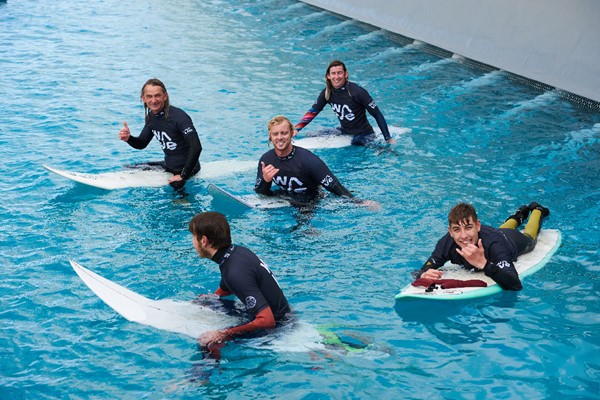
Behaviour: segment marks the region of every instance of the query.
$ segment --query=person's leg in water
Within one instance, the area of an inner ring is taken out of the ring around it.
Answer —
[[[374,131],[369,133],[360,133],[356,134],[352,137],[351,144],[351,145],[356,146],[366,146],[372,143],[375,139],[375,135]]]

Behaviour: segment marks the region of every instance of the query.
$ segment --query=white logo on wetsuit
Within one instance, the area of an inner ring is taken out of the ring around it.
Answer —
[[[245,304],[247,309],[251,309],[255,307],[257,302],[256,298],[252,296],[247,296],[245,300]]]
[[[501,261],[496,264],[500,269],[506,268],[504,267],[509,267],[510,265],[510,263],[506,261]]]
[[[374,100],[372,101],[368,104],[368,107],[372,108],[370,109],[375,109],[377,106]]]
[[[177,147],[177,143],[172,141],[172,140],[168,135],[166,132],[161,131],[153,130],[153,134],[156,139],[161,143],[161,146],[163,150],[175,150]]]
[[[289,177],[289,182],[287,176],[276,176],[273,178],[273,182],[282,189],[291,192],[300,193],[306,191],[307,187],[302,187],[303,183],[299,179],[295,177]]]
[[[340,120],[347,119],[345,120],[351,121],[355,119],[355,115],[354,114],[348,105],[331,104],[331,106],[333,110],[336,114]]]
[[[263,261],[259,259],[261,267],[265,268],[269,273],[274,280],[277,285],[279,286],[279,284],[277,280],[274,276],[270,269],[268,267]]]
[[[333,179],[330,175],[326,175],[322,181],[321,180],[321,184],[325,187],[328,187],[333,181]]]

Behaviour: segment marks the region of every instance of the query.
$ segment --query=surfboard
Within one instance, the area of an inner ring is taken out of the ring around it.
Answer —
[[[68,171],[55,168],[47,165],[43,165],[44,168],[56,174],[79,183],[90,186],[107,190],[111,190],[140,187],[160,187],[168,185],[168,179],[173,175],[161,169],[153,169],[129,168],[117,171],[100,173],[87,173]],[[250,171],[255,169],[257,164],[255,161],[229,160],[218,160],[220,161],[202,162],[200,172],[192,178],[213,179],[225,176]]]
[[[293,140],[294,145],[308,149],[317,149],[340,148],[351,146],[352,135],[344,135],[337,129],[324,129],[324,130],[317,132],[305,137]],[[409,128],[398,127],[394,126],[389,126],[388,128],[392,136],[396,138],[411,131]],[[374,130],[378,143],[385,144],[379,128],[375,126]]]
[[[226,190],[212,183],[211,183],[206,187],[209,193],[220,208],[224,208],[228,211],[237,211],[241,212],[256,208],[265,209],[285,207],[290,205],[290,203],[278,197],[253,194],[238,196],[232,194]]]
[[[193,302],[185,302],[167,299],[159,300],[152,300],[101,276],[84,267],[75,261],[69,260],[71,266],[87,287],[112,309],[129,321],[163,330],[185,335],[196,339],[205,332],[238,325],[244,322],[233,316],[212,309]],[[312,324],[299,320],[284,328],[279,334],[269,335],[246,341],[246,346],[283,352],[299,352],[315,350],[324,350],[329,343],[323,339],[331,339],[331,333],[326,336]]]
[[[293,140],[293,144],[300,147],[308,149],[340,148],[352,145],[351,144],[352,136],[350,135],[324,135],[322,136],[311,136]]]
[[[239,320],[234,317],[191,302],[184,302],[166,299],[162,300],[152,300],[115,283],[93,272],[74,261],[70,260],[70,264],[81,279],[100,299],[115,311],[129,321],[151,326],[159,329],[186,335],[195,338],[199,337],[203,333],[210,330],[220,329],[239,324]]]
[[[488,287],[475,287],[444,289],[438,288],[426,293],[426,287],[415,287],[409,284],[396,295],[394,299],[408,299],[412,298],[438,300],[459,300],[476,298],[490,295],[501,292],[502,288],[490,278],[481,273],[472,273],[457,265],[448,264],[441,268],[444,272],[443,279],[454,279],[467,280],[474,279],[481,280],[487,283]],[[559,230],[544,229],[540,231],[535,249],[531,252],[521,255],[514,264],[521,279],[525,278],[543,268],[560,246],[561,242],[561,235]]]

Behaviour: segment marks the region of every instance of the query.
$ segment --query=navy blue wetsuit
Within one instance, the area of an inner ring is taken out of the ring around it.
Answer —
[[[488,261],[483,270],[486,276],[490,277],[501,287],[506,290],[522,290],[522,285],[513,262],[517,260],[518,256],[532,250],[536,243],[532,239],[513,229],[497,229],[485,225],[481,225],[479,236],[482,241],[485,257]],[[431,256],[417,274],[418,278],[422,273],[431,268],[435,269],[439,268],[449,261],[454,264],[461,265],[467,269],[479,270],[468,263],[456,250],[458,246],[448,232],[444,237],[439,240]],[[522,244],[527,241],[532,242],[527,247]]]
[[[354,135],[352,142],[355,145],[364,145],[373,139],[374,131],[367,118],[366,111],[370,113],[376,121],[386,141],[391,138],[385,118],[368,92],[360,86],[352,82],[347,82],[344,86],[331,92],[329,100],[325,99],[325,89],[322,90],[316,102],[294,128],[299,131],[307,125],[322,111],[326,104],[330,105],[340,121],[342,134],[347,134]]]
[[[165,118],[165,109],[158,114],[150,113],[147,118],[146,123],[142,131],[138,137],[130,136],[127,142],[129,145],[137,149],[145,149],[154,136],[159,141],[165,154],[164,162],[164,166],[166,170],[176,175],[180,174],[183,180],[187,180],[200,170],[199,158],[202,148],[197,132],[190,117],[182,110],[176,107],[170,106],[168,112],[168,118]]]
[[[273,148],[260,158],[255,186],[255,192],[267,195],[284,194],[297,201],[306,202],[315,199],[320,193],[320,186],[334,194],[351,198],[354,196],[344,187],[321,159],[310,151],[294,145],[290,154],[285,157],[278,157]],[[261,161],[266,165],[272,165],[279,170],[271,182],[266,182],[263,178]],[[279,188],[279,193],[274,193],[270,188],[274,182]]]
[[[219,264],[221,274],[220,289],[226,292],[233,293],[245,306],[248,311],[254,316],[267,307],[270,307],[276,322],[280,322],[286,319],[291,310],[287,300],[272,273],[264,262],[259,259],[253,252],[243,246],[231,245],[217,251],[211,259]]]

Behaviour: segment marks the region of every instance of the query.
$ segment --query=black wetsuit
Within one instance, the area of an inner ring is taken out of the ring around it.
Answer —
[[[199,159],[202,148],[197,132],[190,117],[182,110],[176,107],[170,106],[167,119],[165,119],[165,114],[164,110],[157,114],[150,113],[143,129],[138,137],[131,136],[127,142],[131,146],[137,149],[145,149],[154,136],[159,141],[165,154],[164,163],[164,168],[175,175],[180,174],[184,181],[188,179],[199,171],[200,168]]]
[[[250,250],[241,246],[231,245],[216,252],[212,260],[218,263],[221,273],[220,290],[232,293],[244,304],[246,308],[254,317],[266,307],[270,307],[276,322],[280,322],[287,319],[291,310],[287,300],[269,268]]]
[[[259,160],[255,189],[257,193],[268,195],[283,195],[300,202],[307,202],[315,199],[320,193],[320,186],[334,194],[351,198],[354,196],[344,187],[321,159],[310,151],[294,145],[290,154],[285,157],[278,157],[273,149],[265,153]],[[263,178],[261,161],[266,165],[272,165],[279,170],[271,182],[266,182]],[[279,192],[271,192],[271,187],[274,182],[279,188]]]
[[[501,287],[506,290],[522,290],[522,285],[517,272],[513,263],[518,256],[532,250],[536,243],[532,239],[513,229],[497,229],[485,225],[481,225],[479,236],[482,241],[485,257],[488,261],[484,268],[483,272],[497,283]],[[439,240],[431,256],[417,274],[418,278],[422,273],[431,268],[436,269],[441,267],[448,261],[475,271],[481,271],[468,263],[456,250],[458,246],[452,237],[448,233]],[[524,245],[526,241],[529,245]]]
[[[327,103],[330,105],[340,121],[342,133],[354,135],[352,144],[359,145],[363,145],[367,142],[373,139],[374,131],[367,118],[366,111],[370,113],[376,121],[386,141],[391,138],[385,118],[376,104],[368,92],[360,86],[352,82],[347,82],[344,86],[331,92],[329,100],[325,100],[325,89],[322,90],[316,102],[295,127],[299,131],[312,121],[323,109]]]

